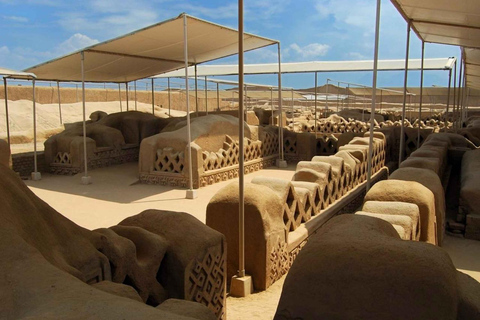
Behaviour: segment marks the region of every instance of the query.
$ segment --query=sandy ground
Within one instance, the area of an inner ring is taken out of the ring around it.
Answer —
[[[170,187],[140,184],[137,177],[137,163],[129,163],[105,168],[92,170],[89,174],[93,180],[93,185],[81,185],[81,174],[73,176],[56,176],[44,173],[41,181],[25,181],[31,190],[55,209],[79,225],[89,229],[112,226],[129,216],[136,214],[146,209],[158,209],[188,212],[201,221],[205,222],[206,206],[213,195],[223,187],[230,183],[238,183],[238,179],[212,185],[198,190],[198,198],[191,200],[185,200],[186,189],[175,189]],[[277,307],[285,276],[264,292],[256,293],[244,298],[227,297],[227,315],[229,320],[258,319],[272,319]],[[455,266],[480,282],[480,241],[468,240],[447,236],[443,247],[450,255]],[[249,182],[256,176],[276,177],[290,180],[294,172],[294,165],[289,165],[287,169],[269,168],[246,175],[244,181]]]
[[[83,121],[82,102],[76,103],[62,104],[62,124],[60,121],[59,104],[36,104],[37,149],[39,151],[43,150],[43,142],[52,135],[64,130],[64,123]],[[27,100],[9,101],[9,126],[12,145],[11,148],[12,153],[17,153],[33,151],[33,105],[31,101]],[[109,114],[121,111],[119,101],[112,102],[88,102],[86,105],[86,119],[88,120],[91,113],[100,110]],[[6,112],[5,108],[0,108],[0,138],[5,140],[7,135],[6,124]],[[152,113],[152,105],[148,104],[137,102],[137,110],[148,113]],[[169,110],[155,106],[155,114],[160,117],[168,117]],[[170,116],[184,116],[185,112],[182,111],[170,110]],[[135,110],[135,101],[129,101],[129,110]],[[126,112],[126,102],[122,101],[122,110]],[[0,98],[0,105],[4,106],[5,100]]]

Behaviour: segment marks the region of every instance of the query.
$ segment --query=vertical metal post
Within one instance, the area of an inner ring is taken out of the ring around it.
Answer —
[[[278,68],[279,66],[278,75],[278,85],[279,93],[278,91],[279,107],[280,114],[279,117],[279,129],[280,149],[279,148],[280,155],[280,161],[284,161],[283,139],[283,116],[282,103],[283,105],[282,96],[282,86],[281,79],[282,75],[281,68],[281,50],[280,43],[278,43]]]
[[[129,93],[128,82],[125,83],[126,93],[126,108],[128,112],[129,110]]]
[[[458,90],[457,105],[455,115],[455,132],[457,133],[459,128],[461,102],[462,90],[463,67],[463,55],[461,58],[460,64],[460,68],[458,80]]]
[[[455,121],[456,123],[455,117],[456,99],[457,90],[456,89],[457,70],[457,61],[455,61],[454,68],[454,74],[453,79],[454,77],[453,84],[453,97],[452,116],[452,125],[455,130]]]
[[[37,161],[38,163],[37,156],[37,138],[36,119],[36,93],[35,86],[36,82],[34,78],[32,82],[33,90],[32,96],[33,110],[33,121],[34,141],[34,174],[37,174],[38,172]]]
[[[325,98],[325,109],[328,110],[328,104],[329,96],[328,98],[329,88],[329,79],[327,79],[326,87]],[[337,105],[337,113],[338,111],[338,103]],[[338,95],[337,93],[337,97],[338,99]]]
[[[291,92],[292,109],[292,131],[295,132],[295,127],[294,110],[294,92],[292,87]]]
[[[121,94],[121,90],[120,83],[118,83],[119,96],[120,112],[124,111],[122,109],[122,103]]]
[[[152,95],[152,113],[154,116],[155,112],[155,95],[154,86],[155,86],[154,82],[154,78],[151,78]]]
[[[466,106],[465,113],[465,122],[468,118],[469,104],[470,88],[466,88],[467,92],[466,99],[465,108]]]
[[[448,120],[447,116],[449,111],[450,99],[451,89],[452,71],[452,69],[450,69],[449,72],[448,88],[447,97],[447,101],[446,110],[444,114],[444,131],[447,132],[447,124]]]
[[[217,111],[220,111],[220,104],[219,89],[219,83],[216,83],[217,99]]]
[[[337,111],[338,113],[338,109],[340,102],[340,82],[338,82],[337,85]],[[343,104],[343,100],[342,98],[342,102]]]
[[[273,125],[274,110],[273,109],[273,87],[270,87],[270,91],[271,95],[270,93],[271,110],[271,120],[269,124]]]
[[[364,122],[365,121],[364,116],[365,109],[366,95],[366,89],[364,86],[363,91],[363,96],[362,111],[362,122]]]
[[[314,95],[315,93],[314,100],[314,124],[315,140],[317,137],[317,98],[317,93],[318,79],[318,75],[316,71],[315,74],[315,78],[314,85],[315,83]],[[328,82],[328,79],[327,80]]]
[[[88,172],[88,159],[87,154],[86,133],[86,110],[85,103],[86,105],[85,96],[85,81],[84,60],[84,53],[82,50],[81,57],[81,63],[82,85],[82,98],[83,120],[83,140],[84,162],[84,178],[83,182],[84,184],[88,184],[89,183]]]
[[[195,83],[194,81],[195,87],[195,101],[196,115],[198,118],[199,114],[198,97],[198,86],[197,71],[197,67],[196,63],[194,67],[195,77]]]
[[[136,79],[134,82],[134,90],[135,106],[135,111],[137,111],[137,92]]]
[[[350,92],[349,88],[350,86],[350,84],[347,84],[347,87],[345,89],[347,100],[347,109],[349,109]],[[344,111],[344,105],[342,108],[342,111]]]
[[[375,117],[376,90],[377,82],[378,58],[379,39],[380,23],[380,18],[381,0],[377,0],[376,18],[375,37],[374,60],[373,76],[372,93],[372,100],[371,111],[370,124],[369,147],[368,157],[367,162],[367,178],[366,191],[370,190],[371,183],[372,167],[373,149],[373,145]]]
[[[239,262],[238,277],[245,277],[245,252],[244,210],[244,91],[244,36],[243,13],[243,0],[238,0],[238,36],[239,34],[238,43],[238,52],[239,57],[238,61],[239,93],[239,109],[238,113],[239,119]]]
[[[7,141],[10,146],[10,136],[9,123],[8,104],[8,91],[7,80],[4,76],[3,80],[4,82],[5,101],[5,105],[6,121],[7,139]]]
[[[63,124],[62,116],[61,103],[61,99],[60,90],[59,81],[57,81],[57,88],[58,98],[59,112],[59,116],[60,124]]]
[[[205,103],[206,111],[206,115],[208,115],[208,90],[207,83],[207,79],[206,75],[204,79],[205,87]]]
[[[421,64],[420,85],[420,94],[418,124],[417,149],[418,148],[420,147],[420,135],[422,116],[423,95],[423,89],[424,69],[424,59],[425,47],[425,43],[422,39],[422,43]]]
[[[168,76],[167,80],[168,90],[168,104],[169,112],[169,116],[171,116],[171,90],[170,83],[170,79]]]
[[[405,113],[407,97],[408,70],[409,60],[410,33],[411,31],[411,21],[408,21],[407,28],[406,54],[405,61],[405,66],[404,85],[403,100],[402,115],[402,119],[400,137],[399,160],[399,167],[403,159],[404,153],[404,148],[405,140],[404,133],[405,117]]]
[[[188,169],[189,185],[189,189],[187,192],[187,198],[192,199],[196,197],[193,191],[193,179],[192,166],[191,143],[191,138],[190,115],[190,107],[188,75],[188,63],[189,65],[188,56],[188,50],[187,21],[187,17],[184,13],[183,19],[184,27],[184,49],[185,71],[186,98],[187,124],[187,142],[188,140],[187,149],[187,159],[188,163],[187,165]]]

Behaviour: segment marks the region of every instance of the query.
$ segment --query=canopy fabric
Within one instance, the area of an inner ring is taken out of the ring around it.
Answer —
[[[73,53],[41,64],[27,69],[24,71],[36,73],[38,79],[54,81],[82,81],[81,64],[81,55],[84,51],[85,82],[108,82],[123,83],[153,76],[157,74],[185,67],[184,54],[184,16],[187,21],[188,64],[193,65],[217,59],[238,53],[238,34],[236,30],[206,21],[183,13],[176,18],[159,23],[117,38],[94,45]],[[279,43],[277,41],[245,33],[244,40],[244,49],[247,51]]]
[[[5,77],[12,77],[26,79],[32,79],[36,78],[36,75],[32,73],[28,73],[20,71],[13,70],[5,68],[0,67],[0,75],[2,75]]]
[[[463,46],[464,47],[480,47],[480,17],[480,7],[477,0],[463,0],[449,1],[427,0],[390,0],[393,4],[403,16],[406,21],[411,21],[413,30],[420,38],[426,42]]]
[[[238,86],[238,81],[227,80],[221,79],[207,78],[207,82],[209,82],[227,85]],[[261,84],[257,84],[244,82],[244,85],[248,87],[256,87],[274,89],[279,87],[277,86]],[[204,82],[206,78],[201,78],[197,77],[197,82]],[[286,87],[282,86],[283,89],[292,89]],[[194,77],[190,79],[195,79]]]
[[[476,89],[480,89],[480,49],[464,49],[465,63],[466,86],[472,88]]]
[[[373,60],[365,60],[363,61],[316,61],[306,62],[284,63],[281,64],[282,73],[330,72],[365,71],[373,71]],[[238,75],[238,65],[203,65],[197,67],[197,76],[215,76]],[[278,63],[270,63],[268,64],[244,64],[244,74],[273,74],[278,73]],[[455,62],[455,58],[438,58],[436,59],[425,59],[424,70],[447,70],[452,68]],[[378,64],[378,70],[383,71],[405,70],[405,60],[399,60],[381,60]],[[153,78],[184,77],[184,69],[157,75]],[[420,70],[421,66],[421,59],[409,59],[409,70]],[[194,67],[189,67],[189,74],[194,74]]]
[[[407,21],[410,21],[413,29],[420,39],[426,42],[453,45],[469,48],[480,48],[480,7],[477,0],[463,0],[449,1],[427,0],[420,1],[416,0],[390,0]],[[468,53],[465,57],[466,67],[466,86],[472,88],[480,89],[480,72],[478,72],[478,68],[473,61],[478,61],[473,50]]]

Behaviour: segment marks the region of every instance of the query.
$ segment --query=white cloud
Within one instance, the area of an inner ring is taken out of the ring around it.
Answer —
[[[312,43],[302,47],[295,43],[294,43],[289,46],[289,47],[295,54],[301,57],[306,59],[310,59],[321,56],[325,56],[328,52],[330,48],[330,46],[325,44],[316,43]]]
[[[98,40],[89,38],[88,36],[78,33],[76,33],[73,35],[68,39],[61,43],[55,48],[54,52],[58,54],[58,55],[62,55],[70,53],[76,51],[85,47],[90,46],[99,42]]]
[[[64,29],[75,32],[85,32],[106,39],[124,34],[147,26],[160,21],[159,10],[152,8],[150,3],[146,1],[124,2],[120,6],[117,1],[109,0],[95,1],[91,0],[81,5],[83,7],[72,10],[62,12],[58,14],[59,18],[58,22]]]
[[[365,55],[358,52],[350,52],[349,51],[348,56],[354,59],[355,60],[371,60],[371,57],[369,57]]]
[[[29,21],[28,18],[19,16],[2,16],[2,19],[11,21],[16,22],[18,22],[25,23]]]
[[[315,7],[321,19],[325,19],[331,17],[337,22],[343,23],[350,26],[358,27],[369,30],[374,27],[375,19],[375,7],[376,5],[374,1],[364,0],[349,1],[317,0]]]

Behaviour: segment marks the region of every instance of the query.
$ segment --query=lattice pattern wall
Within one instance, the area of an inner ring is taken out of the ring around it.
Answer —
[[[138,161],[139,147],[135,145],[125,145],[120,148],[105,147],[97,148],[93,153],[88,155],[88,168],[91,169],[106,167],[113,165],[136,161]],[[53,162],[49,164],[50,172],[54,174],[71,175],[84,171],[83,163],[83,159],[80,161],[73,159],[71,152],[57,152]]]
[[[160,172],[164,172],[179,173],[183,172],[184,166],[184,152],[176,152],[173,148],[169,147],[162,149],[158,149],[156,155],[154,166],[154,171]]]
[[[203,151],[202,154],[204,171],[216,170],[236,165],[239,163],[239,142],[233,140],[230,136],[226,135],[226,139],[223,145],[223,148],[216,152]],[[253,141],[245,137],[244,144],[245,149],[244,156],[245,161],[250,161],[258,159],[262,156],[262,145],[261,141]]]
[[[226,302],[226,279],[227,275],[226,268],[226,250],[217,250],[213,247],[211,247],[203,258],[203,259],[196,261],[188,276],[185,293],[185,299],[198,302],[206,306],[215,313],[218,319],[226,319],[226,314],[225,310]],[[224,243],[222,247],[226,247]]]
[[[222,148],[213,152],[192,148],[192,158],[198,160],[193,162],[193,187],[197,188],[232,179],[238,177],[239,151],[239,142],[226,134]],[[187,151],[176,151],[169,147],[163,149],[157,150],[153,171],[149,172],[140,172],[140,180],[145,183],[178,186],[188,186],[188,178],[184,156]],[[245,138],[244,142],[245,172],[247,174],[275,164],[275,157],[277,156],[279,147],[277,135],[269,132],[264,132],[262,141]],[[199,152],[199,158],[195,157]]]

